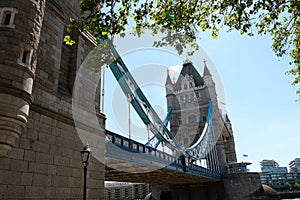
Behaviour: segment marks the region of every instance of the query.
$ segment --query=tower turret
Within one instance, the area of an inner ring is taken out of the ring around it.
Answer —
[[[167,71],[167,76],[165,86],[166,90],[167,106],[169,107],[173,107],[175,106],[175,102],[174,101],[175,95],[173,90],[174,88],[173,89],[173,84],[170,77],[169,72],[169,68]]]
[[[44,14],[45,0],[27,0],[25,1],[0,1],[0,51],[5,53],[0,53],[0,157],[5,155],[15,145],[15,141],[19,138],[24,127],[27,122],[27,118],[29,114],[29,107],[33,101],[32,92],[33,78],[34,80],[37,59],[36,52],[39,42],[42,23]]]

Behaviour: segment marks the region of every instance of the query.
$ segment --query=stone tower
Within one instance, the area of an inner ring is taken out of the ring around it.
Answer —
[[[44,14],[45,0],[33,0],[24,2],[14,1],[0,1],[0,22],[1,44],[0,48],[1,52],[0,57],[1,62],[0,65],[0,110],[0,156],[5,156],[9,150],[10,151],[21,134],[27,122],[28,118],[30,105],[32,104],[33,100],[32,92],[33,82],[35,75],[37,59],[37,50],[40,39],[41,28]]]
[[[77,134],[72,114],[72,92],[76,72],[86,56],[97,44],[95,40],[91,35],[74,30],[70,33],[67,32],[67,24],[70,18],[80,18],[80,7],[79,0],[66,1],[62,0],[0,0],[0,7],[0,131],[0,199],[82,199],[83,174],[80,151],[84,145]],[[88,168],[88,199],[104,199],[104,165],[93,157]],[[100,99],[96,97],[94,101],[102,131],[94,134],[104,135],[105,123],[105,116],[99,110]],[[65,45],[62,38],[69,33],[76,42],[73,46]],[[103,144],[99,143],[102,152],[98,157],[104,157],[104,138]],[[94,131],[91,127],[84,126],[90,133]]]
[[[227,163],[236,161],[235,148],[229,119],[227,116],[225,122],[219,111],[218,104],[218,100],[214,81],[205,61],[204,66],[203,78],[198,72],[191,62],[183,63],[182,69],[177,80],[172,80],[168,73],[166,81],[166,90],[167,106],[173,109],[170,120],[170,127],[171,131],[175,136],[178,141],[186,147],[190,146],[199,138],[204,126],[206,120],[208,109],[208,104],[210,99],[212,100],[213,108],[212,112],[213,138],[216,142],[216,148],[219,164],[219,169],[221,173],[226,173]],[[211,161],[207,160],[209,166]],[[230,141],[230,146],[227,142]]]

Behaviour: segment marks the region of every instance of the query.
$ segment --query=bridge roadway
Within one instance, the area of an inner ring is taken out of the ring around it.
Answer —
[[[144,183],[149,183],[170,185],[183,184],[191,184],[207,182],[213,182],[220,181],[221,175],[203,167],[189,163],[188,163],[184,157],[176,157],[150,147],[107,130],[106,131],[106,135],[105,176],[105,181],[131,182]]]

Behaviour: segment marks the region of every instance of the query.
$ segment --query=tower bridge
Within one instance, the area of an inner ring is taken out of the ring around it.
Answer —
[[[166,121],[161,120],[134,80],[121,58],[108,65],[119,82],[125,95],[135,109],[147,128],[153,133],[154,146],[140,143],[106,130],[105,122],[106,118],[100,107],[100,89],[99,80],[88,75],[89,79],[76,82],[78,71],[87,56],[98,44],[93,35],[75,29],[68,33],[67,22],[69,18],[80,18],[80,7],[79,0],[70,1],[58,0],[11,0],[0,2],[0,162],[0,199],[82,199],[83,175],[80,153],[83,143],[79,130],[95,150],[88,168],[88,199],[104,199],[104,180],[140,182],[151,183],[154,198],[159,199],[161,193],[168,192],[171,199],[202,199],[206,200],[217,199],[233,200],[248,199],[261,199],[263,195],[258,174],[228,174],[228,163],[236,161],[234,141],[229,118],[220,115],[214,81],[205,63],[202,77],[191,63],[184,63],[180,76],[174,83],[168,75],[166,82],[167,106],[172,107],[172,111]],[[76,123],[74,105],[76,101],[71,97],[75,95],[74,85],[82,88],[83,92],[78,95],[82,99],[89,98],[93,101],[78,106],[81,121]],[[63,39],[69,33],[76,42],[73,46],[65,45]],[[169,148],[172,154],[167,154],[157,148],[157,144]],[[97,120],[97,128],[90,122],[89,113]],[[206,166],[195,165],[196,160],[205,160]],[[95,87],[96,94],[90,94],[91,87]],[[119,58],[117,51],[112,48],[115,58]],[[96,141],[90,136],[97,136]],[[166,126],[169,120],[170,129]]]
[[[105,180],[110,181],[146,183],[172,185],[185,184],[221,181],[221,176],[220,174],[206,168],[190,163],[186,162],[184,157],[177,157],[156,149],[127,138],[112,132],[106,131],[107,135],[112,139],[106,142],[106,150],[105,161],[106,167],[105,176]],[[118,142],[115,138],[119,138]]]

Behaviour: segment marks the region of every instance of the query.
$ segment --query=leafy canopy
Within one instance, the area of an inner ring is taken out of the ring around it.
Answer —
[[[296,85],[300,83],[300,0],[199,0],[80,0],[82,18],[72,20],[71,25],[95,34],[100,39],[101,35],[108,35],[112,36],[116,34],[125,35],[125,29],[127,24],[133,24],[132,32],[136,34],[142,34],[142,30],[147,28],[152,30],[154,35],[159,31],[167,32],[168,29],[168,34],[172,34],[172,40],[167,37],[162,41],[156,42],[155,46],[168,45],[172,45],[181,53],[188,43],[197,49],[196,38],[198,31],[210,30],[213,38],[217,38],[221,28],[226,26],[230,30],[237,30],[242,34],[246,34],[250,36],[257,34],[270,34],[273,39],[272,48],[276,56],[281,57],[288,54],[291,58],[291,68],[287,73],[294,76],[294,80],[291,84]],[[180,35],[184,35],[189,36],[190,40],[183,39]],[[300,96],[300,87],[296,93]],[[174,34],[179,36],[174,41]]]

